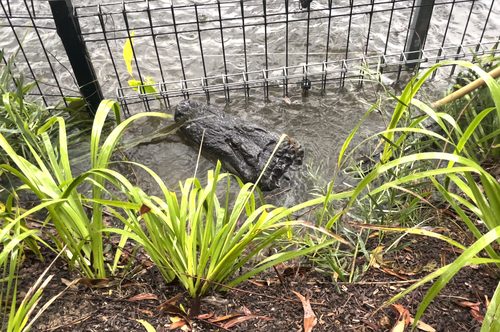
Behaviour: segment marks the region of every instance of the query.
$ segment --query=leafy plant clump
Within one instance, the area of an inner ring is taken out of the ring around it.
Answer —
[[[21,331],[27,326],[29,317],[35,306],[45,286],[50,281],[50,277],[43,285],[39,285],[30,292],[18,306],[17,299],[18,270],[23,260],[23,253],[24,241],[26,241],[31,237],[36,237],[36,230],[26,230],[19,219],[14,221],[11,217],[10,213],[2,212],[0,215],[4,221],[0,233],[0,245],[3,249],[0,253],[0,270],[3,271],[1,275],[0,290],[0,331],[14,332]],[[39,254],[36,244],[33,248],[35,253]]]
[[[479,67],[471,63],[460,61],[440,63],[412,79],[400,96],[396,98],[397,104],[388,128],[379,135],[383,135],[383,149],[380,160],[371,172],[365,174],[352,193],[347,206],[331,218],[327,227],[331,227],[354,206],[367,201],[380,194],[391,195],[395,188],[401,190],[403,185],[431,180],[434,187],[453,208],[477,239],[476,243],[467,248],[449,238],[428,234],[443,239],[452,245],[464,249],[464,253],[452,263],[439,269],[415,284],[391,300],[388,304],[392,303],[417,287],[433,279],[438,278],[423,300],[415,317],[414,328],[424,311],[432,300],[460,268],[468,264],[495,264],[500,268],[500,258],[490,245],[494,241],[500,244],[500,185],[496,178],[490,174],[480,165],[476,152],[476,144],[484,143],[488,151],[494,154],[498,147],[495,143],[500,134],[500,130],[491,130],[486,135],[480,128],[489,117],[492,123],[497,123],[500,118],[500,84]],[[494,106],[483,109],[462,127],[449,114],[438,111],[415,98],[424,81],[442,65],[458,65],[471,69],[486,82]],[[406,151],[402,148],[409,133],[419,133],[439,142],[443,148],[442,152]],[[500,283],[489,306],[481,331],[498,331],[500,327],[498,318],[500,311]],[[424,162],[431,162],[433,166],[423,170],[417,168],[412,172],[403,174],[379,185],[373,186],[380,177],[392,174],[407,165],[415,165]],[[411,109],[418,109],[422,114],[406,126],[399,126],[401,118]],[[384,230],[398,230],[408,233],[425,234],[425,231],[415,228],[389,228],[385,226],[360,225],[363,227]],[[423,127],[421,122],[429,118],[438,124],[444,135],[438,134]],[[479,231],[470,215],[464,212],[465,208],[472,212],[474,216],[485,224],[489,231],[485,235]],[[479,258],[478,253],[484,249],[491,258]],[[461,191],[461,196],[450,189],[450,182]],[[349,138],[342,149],[341,158],[349,142]],[[424,198],[414,194],[420,201],[425,202]],[[452,147],[452,152],[447,152],[446,146]],[[397,155],[400,150],[406,153]]]
[[[443,110],[452,116],[461,128],[465,128],[469,124],[484,111],[496,106],[491,89],[488,85],[483,85],[469,93],[463,97],[443,107]],[[486,161],[490,162],[494,162],[495,158],[499,156],[500,152],[498,148],[500,143],[499,139],[500,129],[499,119],[496,112],[489,112],[480,123],[467,142],[467,149],[474,150],[477,160],[481,163]],[[500,63],[500,58],[493,54],[481,57],[475,57],[475,64],[484,71],[489,71],[498,70]],[[480,78],[479,74],[473,70],[469,70],[460,72],[457,79],[457,84],[450,90],[453,92],[458,90]]]
[[[17,77],[13,75],[15,54],[6,61],[6,65],[1,68],[0,77],[0,132],[8,142],[15,152],[27,160],[33,161],[33,154],[31,149],[34,149],[39,156],[46,158],[41,136],[39,131],[48,122],[57,117],[64,117],[68,128],[75,129],[73,133],[67,137],[69,146],[82,140],[83,134],[87,132],[92,121],[80,115],[85,111],[85,104],[81,98],[65,98],[69,104],[69,108],[58,105],[46,108],[41,105],[39,101],[30,101],[28,97],[38,82],[26,83],[22,74]],[[57,134],[57,130],[50,128],[44,130],[52,141]],[[10,163],[11,161],[5,151],[1,150],[0,155],[1,162]],[[3,50],[0,54],[0,62],[4,59],[5,55]]]
[[[110,274],[115,274],[122,250],[117,249],[113,265],[105,265],[102,236],[112,232],[122,234],[119,249],[131,238],[144,247],[167,281],[171,281],[175,277],[180,279],[193,297],[200,296],[214,284],[226,282],[238,269],[293,226],[311,226],[287,220],[289,214],[311,204],[318,204],[318,199],[289,209],[267,205],[257,206],[254,194],[255,185],[239,183],[242,188],[232,208],[227,195],[225,204],[221,204],[214,191],[221,180],[229,178],[227,174],[220,175],[220,163],[215,171],[209,173],[207,188],[202,188],[198,179],[188,179],[181,187],[180,200],[166,188],[163,182],[148,168],[141,166],[153,176],[164,193],[164,199],[148,196],[117,172],[109,169],[109,161],[115,146],[127,127],[140,117],[151,116],[165,118],[171,115],[159,113],[141,113],[121,122],[118,103],[103,100],[95,116],[91,139],[91,170],[74,177],[70,168],[64,118],[57,117],[47,123],[39,130],[48,158],[47,164],[35,150],[31,149],[36,165],[16,153],[0,133],[0,145],[5,153],[13,160],[16,168],[5,164],[0,166],[3,171],[11,173],[25,183],[8,197],[12,202],[19,190],[30,190],[40,198],[42,203],[17,217],[16,221],[45,208],[57,231],[57,236],[51,236],[60,251],[66,248],[63,254],[72,267],[88,278],[103,278]],[[325,247],[341,239],[325,231],[334,237],[320,245],[297,252],[284,252],[269,257],[261,262],[249,272],[230,282],[229,286],[234,285],[259,272],[282,261]],[[105,206],[125,225],[124,229],[109,229],[104,226],[102,213]],[[109,111],[114,111],[118,125],[100,146],[102,129]],[[57,123],[59,127],[58,149],[54,147],[46,131]],[[76,191],[83,181],[91,182],[92,186],[92,197],[88,199]],[[128,202],[120,201],[115,194],[107,189],[107,185],[112,185],[128,198]],[[92,216],[87,215],[84,204],[92,202]],[[144,206],[152,211],[137,215]],[[103,200],[103,193],[107,194],[112,200]],[[122,214],[116,212],[117,207],[122,210]]]
[[[150,197],[124,179],[117,177],[113,182],[122,192],[126,193],[130,202],[136,204],[136,209],[123,209],[128,217],[123,217],[116,211],[110,208],[114,215],[126,225],[125,229],[109,229],[105,231],[120,233],[124,238],[130,237],[143,246],[168,283],[177,277],[193,297],[200,297],[211,287],[225,289],[223,285],[231,287],[268,268],[284,261],[328,246],[338,241],[346,242],[325,229],[321,230],[329,235],[330,239],[319,245],[298,251],[281,252],[266,258],[239,277],[232,279],[238,270],[249,268],[244,265],[251,259],[257,259],[260,252],[289,231],[292,226],[319,228],[305,223],[287,220],[288,216],[293,212],[318,202],[318,199],[289,209],[276,207],[263,203],[258,207],[254,193],[256,185],[250,183],[244,184],[236,178],[241,189],[234,201],[229,199],[229,174],[220,174],[221,166],[219,162],[214,171],[209,171],[206,186],[202,187],[198,179],[192,178],[180,184],[180,197],[169,190],[158,176],[146,167],[140,166],[150,173],[162,190],[164,198]],[[221,202],[216,193],[217,187],[223,180],[227,181],[226,197]],[[136,214],[137,209],[142,205],[140,215]]]
[[[132,124],[136,119],[147,116],[154,116],[165,118],[171,115],[155,113],[145,113],[136,115],[123,122],[120,121],[120,107],[116,102],[104,100],[101,104],[95,116],[91,139],[91,161],[92,169],[76,177],[72,175],[68,153],[66,128],[64,119],[60,117],[54,117],[38,130],[48,159],[46,161],[32,146],[29,140],[25,138],[25,143],[29,148],[36,163],[32,163],[17,153],[0,132],[0,146],[2,150],[13,162],[15,167],[6,164],[0,165],[0,170],[11,173],[24,183],[10,195],[9,200],[14,200],[18,191],[27,190],[37,195],[42,203],[19,216],[17,219],[21,219],[39,210],[46,209],[49,213],[49,218],[53,223],[57,231],[57,236],[51,235],[52,239],[59,249],[67,248],[64,256],[73,268],[77,262],[82,274],[90,278],[104,278],[111,270],[106,271],[104,263],[102,233],[104,226],[102,220],[102,194],[107,173],[108,165],[115,146],[126,128]],[[109,111],[113,111],[118,125],[110,134],[100,147],[102,130]],[[92,198],[87,198],[77,192],[77,188],[84,180],[92,183]],[[58,148],[54,147],[46,131],[56,124],[59,126]],[[86,214],[84,203],[93,202],[93,210],[91,218]],[[119,200],[113,203],[122,206]]]

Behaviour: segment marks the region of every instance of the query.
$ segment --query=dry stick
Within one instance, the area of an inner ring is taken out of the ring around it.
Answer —
[[[203,131],[201,140],[198,155],[195,170],[193,178],[196,178],[198,168],[201,155],[203,142],[204,140],[205,132],[205,128]]]
[[[284,277],[280,274],[276,267],[277,266],[273,266],[274,269],[276,273],[281,284],[285,289],[286,291],[286,286]]]
[[[108,216],[115,217],[114,215],[106,211],[102,210],[102,213]],[[85,204],[83,204],[81,205],[85,207],[93,210],[93,207],[89,205]]]
[[[314,206],[310,209],[299,215],[295,217],[295,220],[297,220],[304,215],[314,210],[324,203],[325,202],[321,202]]]
[[[440,107],[445,104],[460,98],[476,89],[481,86],[485,84],[484,78],[480,78],[444,98],[432,104],[435,107]],[[488,73],[493,79],[500,77],[500,66]]]
[[[421,279],[412,279],[410,280],[389,281],[371,282],[336,282],[340,285],[349,285],[353,286],[364,285],[375,285],[400,284],[404,284],[421,281]],[[309,285],[320,284],[331,284],[330,280],[326,282],[318,281],[314,281],[312,282],[307,282],[305,283]],[[256,279],[253,281],[258,282],[264,283],[267,281],[265,280]],[[297,282],[291,281],[289,285],[293,285],[300,284]],[[276,284],[280,281],[272,281],[270,282]]]
[[[131,304],[134,304],[129,299],[119,298],[112,298],[108,296],[87,294],[86,293],[82,294],[81,290],[68,290],[65,292],[80,295],[84,295],[84,300],[86,300],[93,301],[91,300],[103,301],[101,300],[112,302],[123,302]],[[158,306],[156,305],[144,303],[140,303],[141,306],[151,308],[157,308]],[[94,290],[96,288],[90,288]]]
[[[48,277],[45,282],[41,286],[42,280],[47,273],[61,255],[66,249],[68,245],[65,245],[58,254],[40,276],[35,283],[29,290],[25,298],[26,299],[30,298],[34,295],[35,289],[39,289],[37,291],[43,290],[54,275]],[[72,282],[61,292],[51,299],[40,309],[38,311],[34,318],[26,325],[22,331],[28,331],[33,324],[46,309],[60,296],[80,279],[77,279]],[[26,320],[27,320],[37,305],[41,298],[39,297],[32,306],[27,315]]]
[[[296,157],[298,157],[298,150],[295,144],[292,140],[287,134],[286,137],[289,141],[293,147],[295,151]]]
[[[310,222],[310,218],[313,211],[314,210],[310,210],[308,214],[308,217],[306,222],[309,223]]]
[[[89,314],[81,318],[79,318],[69,323],[64,324],[54,327],[43,330],[41,331],[51,331],[62,328],[71,327],[74,325],[84,322],[86,320],[99,311],[97,309]]]
[[[39,220],[29,217],[25,217],[24,219],[28,220],[28,221],[42,225],[46,224],[45,225],[45,226],[54,227],[55,229],[55,225],[47,222],[48,223],[45,223]]]
[[[379,331],[380,330],[378,326],[372,323],[367,320],[363,319],[360,319],[360,321],[367,325],[372,329],[376,331]]]
[[[346,282],[338,282],[338,284],[343,285],[354,285],[352,286],[361,285],[375,285],[394,284],[404,284],[418,282],[422,280],[420,279],[410,279],[412,280],[396,281],[390,281],[370,282],[356,282],[352,283]]]
[[[287,188],[289,189],[286,189],[282,191],[272,195],[264,197],[264,200],[269,199],[273,197],[277,196],[286,192],[292,190],[292,188]]]
[[[396,185],[392,185],[390,186],[394,188],[400,190],[409,194],[417,198],[421,201],[427,204],[433,208],[439,213],[439,209],[427,200],[421,196],[414,192],[405,188]]]
[[[197,317],[193,317],[193,319],[210,325],[213,326],[218,327],[216,328],[221,329],[227,331],[232,332],[232,331],[220,325],[214,323],[207,320],[201,319]]]

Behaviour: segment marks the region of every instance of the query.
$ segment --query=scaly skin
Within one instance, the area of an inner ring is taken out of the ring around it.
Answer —
[[[184,100],[175,108],[175,120],[177,121],[186,115],[190,115],[190,121],[181,127],[181,131],[187,139],[199,145],[204,131],[205,133],[202,151],[221,161],[225,168],[239,176],[245,182],[256,182],[280,138],[279,134],[230,116],[209,105],[201,104],[188,100]],[[262,190],[272,190],[279,187],[280,178],[286,173],[290,166],[301,164],[304,151],[298,143],[287,139],[282,142],[260,181],[259,186]]]

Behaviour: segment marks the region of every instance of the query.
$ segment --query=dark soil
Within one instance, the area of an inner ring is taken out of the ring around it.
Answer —
[[[292,291],[304,295],[309,294],[313,310],[317,317],[317,324],[311,331],[390,331],[398,319],[391,308],[378,309],[388,300],[428,273],[422,270],[433,270],[453,261],[460,254],[452,251],[447,243],[437,239],[410,235],[403,242],[413,241],[411,245],[401,250],[384,255],[382,265],[379,259],[354,283],[332,283],[332,276],[328,277],[311,270],[302,269],[297,273],[286,275],[285,268],[294,266],[279,266],[278,271],[284,275],[285,283],[281,282],[274,270],[268,270],[249,282],[243,282],[237,287],[243,291],[231,290],[224,293],[211,291],[201,299],[200,314],[214,313],[214,318],[250,310],[253,314],[273,319],[252,318],[228,328],[232,331],[304,331],[304,309],[299,299]],[[166,285],[154,266],[149,265],[131,280],[121,280],[120,284],[107,288],[91,288],[82,284],[76,284],[54,301],[36,322],[33,331],[146,331],[145,327],[135,319],[147,320],[157,331],[168,330],[172,322],[168,314],[158,312],[155,308],[165,301],[183,293],[178,302],[187,310],[190,306],[189,297],[181,285]],[[481,324],[471,313],[471,309],[458,306],[457,302],[468,302],[477,303],[481,314],[486,314],[486,303],[492,296],[499,280],[493,270],[476,266],[467,266],[461,270],[431,303],[421,320],[438,331],[479,331]],[[61,279],[74,280],[77,276],[68,272],[66,263],[59,259],[49,272],[55,276],[45,291],[38,307],[64,290],[66,286]],[[42,263],[29,255],[20,274],[24,275],[19,290],[25,293],[53,258],[53,253],[46,252],[47,263]],[[428,283],[397,302],[409,311],[413,318],[422,300],[432,283]],[[200,320],[192,319],[192,325],[195,331],[209,331],[224,330]],[[153,293],[158,300],[145,300],[129,301],[132,297],[144,293]],[[378,239],[374,236],[366,249],[373,250],[378,246]],[[357,264],[360,268],[367,258],[358,255]]]

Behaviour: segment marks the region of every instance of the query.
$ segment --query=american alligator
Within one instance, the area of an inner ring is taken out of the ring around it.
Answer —
[[[184,99],[175,109],[175,120],[179,121],[187,116],[191,119],[179,129],[189,141],[196,143],[199,147],[204,131],[202,151],[219,160],[227,170],[237,175],[245,182],[256,182],[280,139],[280,135],[256,125],[248,123],[224,113],[212,106]],[[296,142],[287,137],[281,144],[265,172],[258,185],[263,190],[272,190],[279,187],[284,174],[291,168],[301,165],[304,152],[303,148]]]

